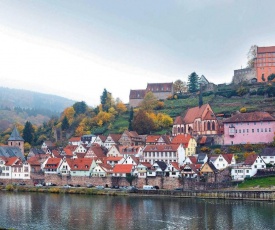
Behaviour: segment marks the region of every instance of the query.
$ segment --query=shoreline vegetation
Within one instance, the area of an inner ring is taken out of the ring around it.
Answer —
[[[268,201],[275,201],[275,187],[270,188],[266,188],[254,187],[243,189],[245,188],[236,188],[220,190],[213,190],[205,191],[193,190],[195,191],[187,190],[161,190],[163,189],[155,190],[139,190],[134,192],[128,191],[124,189],[113,189],[107,188],[103,189],[91,188],[86,188],[82,187],[76,188],[74,187],[70,188],[43,186],[45,187],[25,186],[21,186],[9,184],[8,185],[0,187],[0,192],[33,192],[46,193],[65,194],[96,195],[119,196],[139,196],[164,197],[187,198],[216,199],[233,199],[237,200]]]

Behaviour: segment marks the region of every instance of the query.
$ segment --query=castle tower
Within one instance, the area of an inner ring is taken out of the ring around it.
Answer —
[[[24,156],[24,140],[20,135],[16,127],[15,126],[11,134],[11,135],[8,140],[8,146],[13,147],[18,147],[21,151]]]

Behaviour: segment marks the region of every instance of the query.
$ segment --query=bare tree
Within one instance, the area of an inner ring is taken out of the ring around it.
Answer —
[[[250,48],[248,53],[247,54],[248,61],[247,63],[247,67],[252,68],[254,68],[254,65],[257,53],[257,45],[252,45]]]

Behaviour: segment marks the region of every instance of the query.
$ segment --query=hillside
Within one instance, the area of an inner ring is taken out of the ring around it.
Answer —
[[[0,87],[0,131],[6,130],[7,128],[16,123],[24,124],[27,120],[36,125],[40,125],[44,122],[49,120],[53,116],[59,116],[62,111],[67,107],[73,105],[74,101],[72,100],[57,96],[39,93],[25,90]]]

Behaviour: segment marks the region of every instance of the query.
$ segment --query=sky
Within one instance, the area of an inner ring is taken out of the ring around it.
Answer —
[[[274,15],[275,1],[270,0],[132,0],[18,0],[0,0],[0,86],[28,90],[65,97],[77,101],[85,101],[88,105],[95,106],[100,103],[100,97],[105,87],[115,99],[119,98],[125,103],[129,102],[130,89],[145,89],[148,83],[173,82],[179,79],[187,82],[188,76],[195,71],[199,76],[203,75],[211,82],[218,84],[231,82],[234,69],[244,68],[247,63],[247,54],[251,45],[266,46],[275,45],[275,19]]]

